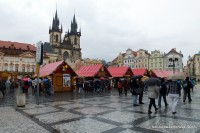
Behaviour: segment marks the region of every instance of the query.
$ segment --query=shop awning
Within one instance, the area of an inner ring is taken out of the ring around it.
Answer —
[[[133,74],[130,68],[126,66],[122,66],[124,67],[109,67],[108,70],[112,76],[113,77],[123,77],[127,75],[131,75],[129,76],[133,75]]]
[[[76,72],[79,77],[92,77],[97,76],[97,75],[102,67],[104,67],[103,64],[97,64],[97,65],[83,66],[78,70],[76,71],[78,72]]]
[[[145,68],[135,68],[137,69],[132,69],[133,74],[136,75],[144,75],[146,73],[147,69]]]

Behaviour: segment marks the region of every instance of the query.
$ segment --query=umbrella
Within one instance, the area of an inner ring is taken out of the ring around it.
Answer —
[[[139,79],[143,77],[142,75],[134,75],[136,76],[131,76],[131,79]]]
[[[22,81],[29,81],[29,78],[23,78]]]
[[[142,79],[143,82],[148,79],[150,78],[146,76],[143,76]]]
[[[95,79],[94,78],[93,83],[96,82],[101,82],[101,80],[99,79]]]
[[[180,79],[184,80],[186,78],[182,75],[171,75],[166,78],[169,80],[180,80]]]
[[[158,78],[150,78],[144,81],[145,86],[153,86],[158,85],[159,86],[161,82]]]

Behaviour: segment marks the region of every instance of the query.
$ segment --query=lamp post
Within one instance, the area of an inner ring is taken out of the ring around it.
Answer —
[[[173,56],[174,57],[169,58],[169,62],[172,62],[172,65],[169,65],[169,67],[173,67],[173,73],[175,73],[175,61],[178,61],[178,58],[177,58]]]

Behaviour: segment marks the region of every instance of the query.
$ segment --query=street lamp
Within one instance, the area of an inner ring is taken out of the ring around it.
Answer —
[[[175,73],[175,61],[178,61],[178,58],[177,58],[173,56],[174,57],[169,58],[169,62],[172,62],[172,65],[169,65],[169,67],[173,67],[173,73]]]

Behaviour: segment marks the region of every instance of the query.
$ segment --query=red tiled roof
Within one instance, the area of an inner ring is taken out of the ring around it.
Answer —
[[[77,71],[77,75],[83,77],[93,77],[97,75],[100,70],[100,68],[104,65],[102,64],[97,64],[97,65],[83,66],[78,70]]]
[[[146,68],[135,68],[137,69],[132,69],[133,74],[136,75],[144,75],[147,70]]]
[[[58,67],[59,66],[64,62],[62,61],[57,61],[59,62],[55,62],[53,63],[47,64],[44,66],[40,68],[40,76],[42,77],[50,75],[55,71]]]
[[[7,41],[1,41],[0,39],[0,48],[4,48],[3,47],[7,48],[12,47],[12,44],[15,48],[16,49],[20,49],[21,47],[21,50],[28,50],[28,47],[30,51],[36,51],[36,47],[30,44],[24,43],[15,42]]]
[[[125,66],[121,67],[109,67],[108,70],[112,76],[113,77],[122,77],[126,75],[129,69],[130,69],[131,72],[131,69],[129,67]]]

